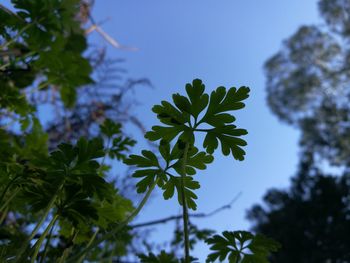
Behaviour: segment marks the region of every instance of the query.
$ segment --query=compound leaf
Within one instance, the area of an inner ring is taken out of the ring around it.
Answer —
[[[277,251],[280,246],[277,242],[262,235],[258,234],[254,236],[252,233],[245,231],[225,231],[220,235],[215,235],[205,241],[212,246],[209,248],[215,252],[208,255],[206,262],[215,262],[217,259],[221,262],[226,261],[226,257],[228,260],[228,262],[257,263],[268,263],[268,257],[271,252]]]

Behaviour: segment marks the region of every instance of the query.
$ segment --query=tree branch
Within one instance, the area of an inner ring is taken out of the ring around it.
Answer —
[[[242,192],[239,192],[229,203],[222,206],[208,213],[189,214],[189,217],[196,218],[205,218],[213,216],[218,213],[219,213],[224,210],[231,209],[233,204],[237,201],[242,194]],[[172,221],[177,220],[182,218],[182,215],[175,215],[167,217],[160,219],[151,221],[137,224],[129,226],[132,228],[135,228],[146,227],[159,224],[164,224],[170,221]]]

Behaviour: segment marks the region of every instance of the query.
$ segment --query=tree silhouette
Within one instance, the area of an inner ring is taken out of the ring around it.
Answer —
[[[318,2],[320,12],[325,21],[325,25],[315,26],[302,26],[295,34],[285,41],[281,50],[267,61],[265,65],[267,80],[268,103],[272,111],[282,120],[299,128],[302,132],[301,146],[308,149],[313,148],[312,152],[333,165],[347,165],[350,151],[350,146],[348,138],[350,134],[349,121],[350,109],[349,105],[350,91],[350,68],[349,64],[350,52],[349,42],[350,38],[349,30],[350,18],[350,0],[336,1],[322,0]]]
[[[254,224],[254,230],[272,237],[282,243],[281,251],[271,256],[271,262],[350,262],[350,240],[348,235],[350,228],[350,170],[350,136],[350,59],[350,0],[319,0],[319,10],[325,24],[300,27],[297,32],[284,42],[281,50],[267,61],[265,65],[267,81],[266,85],[269,105],[274,114],[281,120],[301,130],[300,146],[301,150],[299,167],[289,189],[284,190],[272,189],[265,194],[263,204],[254,206],[248,213],[248,217]],[[338,175],[330,175],[328,167],[334,167]]]
[[[264,197],[264,201],[263,205],[255,205],[248,213],[248,217],[254,224],[254,231],[270,236],[281,243],[281,249],[275,254],[271,255],[271,262],[309,262],[313,263],[320,262],[350,262],[350,238],[348,234],[350,230],[350,174],[346,173],[342,176],[333,176],[322,173],[319,169],[314,166],[313,161],[310,154],[305,153],[300,165],[297,175],[292,180],[291,189],[285,190],[270,189]]]

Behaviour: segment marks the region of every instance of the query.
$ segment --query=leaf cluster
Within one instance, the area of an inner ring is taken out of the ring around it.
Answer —
[[[205,132],[205,138],[203,142],[203,146],[208,154],[212,154],[218,147],[220,142],[222,153],[226,155],[232,154],[235,159],[240,160],[244,160],[245,151],[241,148],[247,144],[240,136],[247,134],[246,130],[238,128],[232,124],[235,120],[235,117],[227,112],[243,109],[245,105],[242,101],[249,97],[249,88],[245,87],[241,87],[237,89],[233,87],[227,90],[225,87],[219,87],[210,94],[205,93],[205,87],[201,80],[195,79],[191,84],[186,84],[187,97],[179,94],[173,94],[173,104],[166,101],[162,101],[161,105],[157,105],[152,108],[153,112],[157,114],[158,119],[167,126],[153,126],[151,131],[147,133],[145,137],[151,141],[164,140],[170,142],[177,137],[180,142],[187,142],[191,145],[195,143],[195,132]],[[207,129],[201,129],[199,125],[205,125],[212,128]]]
[[[121,126],[121,124],[113,122],[111,119],[107,118],[100,126],[100,130],[103,136],[104,135],[107,139],[107,152],[108,156],[112,159],[123,160],[126,158],[126,152],[130,150],[130,147],[134,146],[136,142],[136,141],[131,139],[128,137],[122,135]]]
[[[0,8],[0,19],[4,26],[0,31],[1,46],[2,52],[0,56],[0,83],[3,88],[0,98],[0,107],[13,111],[25,117],[28,113],[33,112],[33,108],[23,95],[21,90],[37,86],[37,90],[46,89],[50,86],[60,90],[61,98],[65,105],[70,107],[74,104],[76,95],[76,88],[93,82],[90,76],[92,69],[88,60],[82,54],[87,48],[87,43],[80,22],[77,18],[80,6],[80,0],[54,0],[50,1],[12,0],[13,11]]]
[[[142,263],[185,263],[185,262],[183,259],[179,260],[174,253],[167,253],[163,250],[159,253],[161,254],[155,255],[155,254],[151,252],[147,255],[143,254],[139,254],[138,256]],[[197,259],[192,257],[191,257],[189,263],[193,262],[197,262]]]
[[[231,263],[239,262],[246,263],[268,263],[268,257],[270,253],[276,251],[280,246],[277,242],[262,235],[258,234],[254,236],[252,233],[244,231],[225,231],[220,235],[215,235],[206,241],[210,245],[211,245],[210,249],[215,251],[208,255],[206,262],[213,262],[218,259],[221,263],[227,259]]]
[[[152,184],[156,182],[159,187],[163,190],[163,195],[164,199],[169,199],[173,197],[176,189],[179,205],[183,204],[181,197],[182,189],[181,173],[182,151],[177,143],[171,150],[170,144],[165,141],[162,141],[159,147],[159,151],[163,160],[159,160],[157,156],[151,151],[143,150],[141,155],[131,155],[124,162],[129,165],[134,165],[142,169],[137,170],[133,173],[133,177],[142,179],[136,184],[137,192],[142,193],[148,190]],[[213,161],[213,157],[205,152],[199,152],[196,147],[192,146],[189,150],[186,163],[186,174],[192,175],[196,174],[196,169],[206,170],[206,165]],[[192,176],[186,176],[183,180],[185,194],[188,207],[195,210],[197,206],[194,200],[197,199],[197,195],[193,191],[200,187],[199,182],[195,181]],[[181,175],[179,176],[174,175],[173,171]],[[166,164],[163,166],[161,165],[161,161]]]
[[[245,105],[242,101],[248,97],[249,91],[247,87],[225,89],[224,87],[219,87],[210,94],[204,93],[205,87],[201,80],[195,79],[192,83],[185,86],[188,97],[177,94],[172,95],[174,104],[164,101],[159,105],[154,106],[152,110],[156,113],[158,118],[165,126],[153,126],[151,131],[147,132],[145,137],[152,141],[160,141],[158,149],[162,159],[162,163],[153,152],[144,150],[141,155],[131,155],[124,163],[142,168],[135,171],[133,176],[141,179],[136,185],[138,193],[143,193],[155,183],[163,190],[163,198],[168,199],[173,197],[176,190],[180,206],[185,201],[189,208],[195,210],[197,195],[193,192],[200,187],[199,183],[192,178],[198,169],[202,170],[206,169],[206,165],[213,161],[212,155],[217,148],[220,141],[222,151],[224,155],[232,154],[235,159],[243,160],[245,152],[242,148],[247,143],[240,136],[248,133],[243,129],[238,129],[233,123],[236,118],[227,112],[242,109]],[[195,146],[195,135],[198,131],[206,134],[203,143],[203,147],[207,152],[201,151]],[[212,127],[208,129],[200,129],[201,124]],[[176,137],[177,141],[172,145],[171,143]],[[179,175],[174,175],[173,171]]]

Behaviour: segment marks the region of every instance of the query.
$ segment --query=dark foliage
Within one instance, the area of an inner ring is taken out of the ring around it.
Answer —
[[[350,230],[350,176],[347,172],[341,177],[326,175],[313,166],[312,162],[309,158],[305,158],[300,165],[297,176],[293,178],[291,187],[287,190],[282,190],[272,189],[264,196],[264,205],[256,205],[249,211],[248,215],[249,219],[255,222],[254,230],[264,234],[280,242],[282,247],[276,254],[271,255],[271,262],[284,262],[288,263],[297,262],[303,263],[340,262],[350,262],[350,238],[348,234]]]

